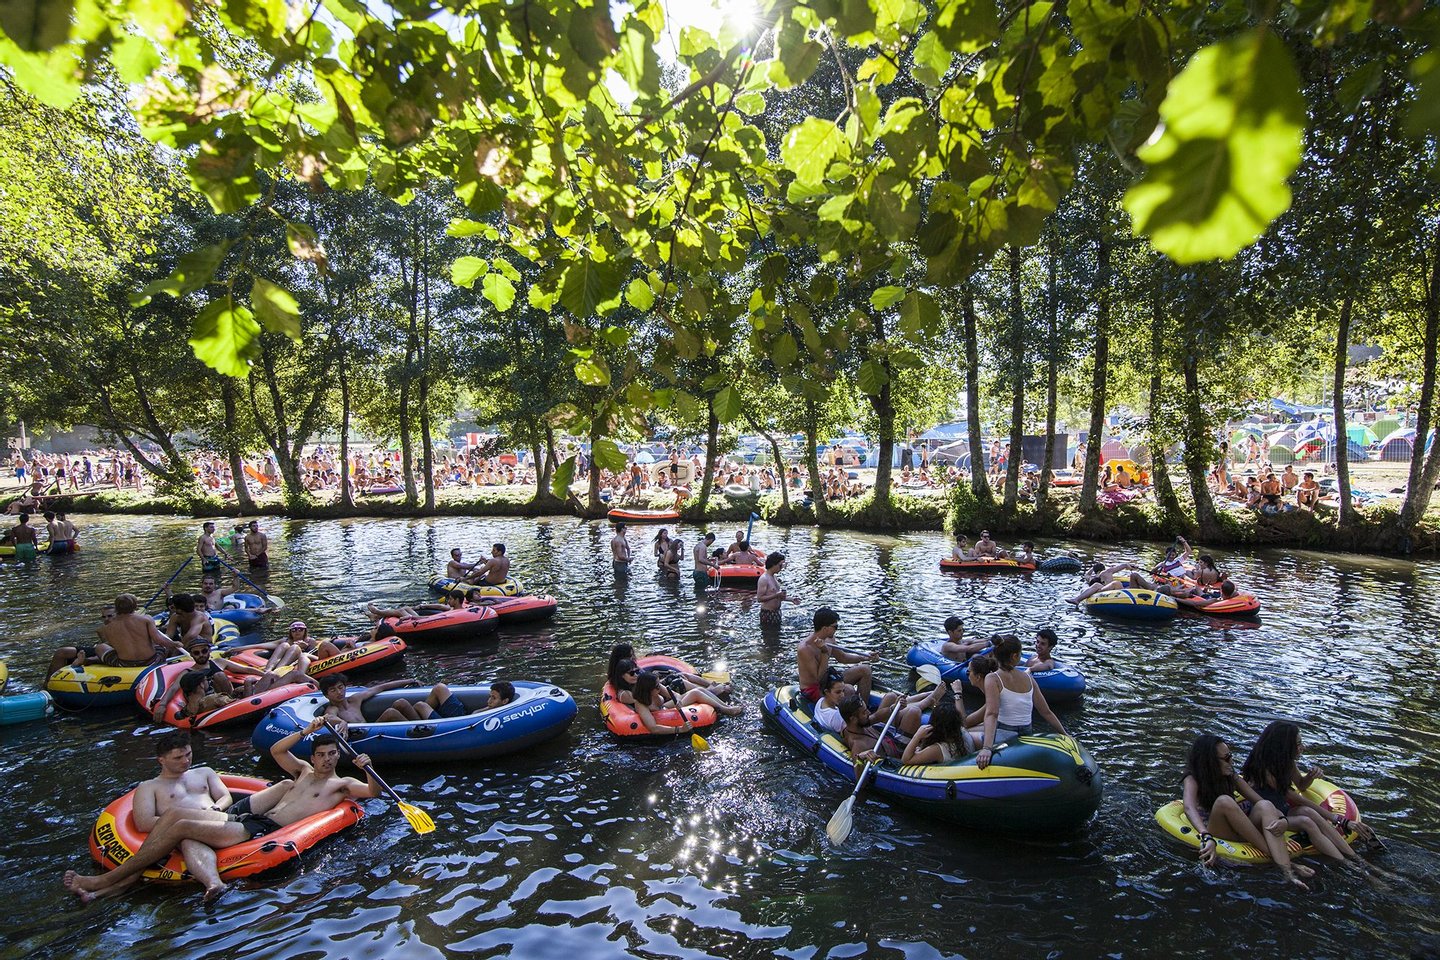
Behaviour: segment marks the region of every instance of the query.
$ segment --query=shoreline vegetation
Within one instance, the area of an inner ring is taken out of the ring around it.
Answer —
[[[1181,498],[1182,517],[1169,516],[1157,503],[1140,500],[1100,512],[1082,513],[1076,493],[1053,489],[1041,508],[1025,502],[1008,511],[997,504],[983,506],[963,483],[942,496],[892,495],[888,504],[877,506],[869,495],[826,505],[823,517],[796,499],[785,509],[778,493],[735,498],[714,491],[702,512],[693,498],[682,514],[682,523],[745,523],[753,512],[769,523],[895,533],[920,530],[975,533],[984,527],[1001,539],[1048,538],[1055,539],[1171,541],[1177,534],[1199,535],[1192,508]],[[364,497],[351,506],[314,500],[289,502],[279,497],[257,499],[251,512],[215,498],[180,498],[131,492],[101,491],[48,498],[46,507],[77,514],[160,515],[202,517],[280,516],[298,519],[415,518],[438,516],[516,517],[570,516],[604,520],[610,504],[592,510],[578,497],[537,496],[533,487],[511,486],[458,495],[448,491],[438,497],[432,510],[417,502],[407,503],[403,494]],[[1408,537],[1396,538],[1396,508],[1381,506],[1357,510],[1353,522],[1340,529],[1335,511],[1295,511],[1273,515],[1250,512],[1219,512],[1215,529],[1202,538],[1207,547],[1291,547],[1310,550],[1423,558],[1440,557],[1440,510],[1430,510]],[[659,493],[623,501],[625,506],[642,509],[670,507],[673,497]],[[0,507],[8,507],[19,495],[0,496]]]

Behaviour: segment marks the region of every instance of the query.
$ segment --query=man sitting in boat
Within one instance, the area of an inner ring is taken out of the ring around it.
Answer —
[[[95,648],[103,664],[118,667],[141,667],[157,663],[164,659],[164,653],[181,654],[185,648],[160,632],[152,619],[136,612],[139,606],[137,598],[126,592],[116,597],[114,604],[115,617],[99,629],[100,642]]]
[[[947,638],[941,647],[941,653],[950,660],[963,661],[989,646],[987,640],[964,641],[964,621],[958,616],[951,615],[943,623]]]
[[[1191,554],[1191,547],[1183,536],[1177,536],[1175,542],[1181,549],[1177,551],[1177,547],[1173,545],[1167,547],[1164,560],[1152,568],[1151,572],[1154,576],[1180,579],[1189,575],[1186,563],[1189,559]]]
[[[801,693],[812,701],[820,700],[822,690],[821,685],[829,670],[831,655],[839,662],[853,665],[841,675],[847,684],[854,685],[861,696],[868,698],[872,683],[870,660],[874,654],[861,655],[833,647],[831,643],[838,628],[839,616],[833,609],[822,607],[813,614],[813,631],[797,649],[797,666]]]
[[[321,716],[335,718],[335,728],[341,736],[348,736],[349,724],[400,722],[427,720],[438,716],[443,719],[464,716],[472,712],[444,683],[435,684],[425,700],[413,704],[403,698],[397,700],[373,721],[363,716],[362,705],[369,698],[389,690],[414,685],[415,681],[409,678],[381,683],[347,696],[347,679],[343,672],[320,678],[320,691],[328,702]],[[485,710],[494,709],[512,702],[515,696],[514,686],[509,681],[499,680],[492,684]]]
[[[726,556],[723,563],[727,565],[736,565],[734,564],[761,566],[765,566],[765,557],[753,549],[748,540],[742,540],[735,546],[739,547]]]
[[[1227,579],[1219,584],[1219,590],[1195,590],[1185,597],[1186,605],[1194,609],[1203,609],[1235,599],[1239,593],[1234,583]]]
[[[450,558],[446,566],[446,577],[460,582],[473,571],[475,567],[483,563],[483,561],[467,564],[462,561],[463,554],[461,548],[455,548],[450,551]]]
[[[1000,548],[990,537],[988,530],[981,531],[980,539],[976,542],[974,551],[976,559],[984,558],[995,559],[1004,559],[1008,557],[1007,552]]]
[[[87,664],[100,663],[97,645],[74,644],[60,647],[54,652],[46,673],[47,678],[66,666],[80,668]],[[102,625],[109,624],[115,617],[114,605],[107,605],[101,611]]]
[[[1055,648],[1058,644],[1058,636],[1054,630],[1048,627],[1037,630],[1035,640],[1035,654],[1024,663],[1025,669],[1033,675],[1038,673],[1056,669],[1053,654]]]
[[[961,534],[956,534],[956,544],[952,551],[952,559],[959,562],[963,562],[975,559],[974,551],[970,548],[967,536]]]
[[[359,800],[381,796],[382,789],[371,773],[369,755],[356,755],[353,763],[367,775],[365,781],[334,775],[340,756],[337,737],[327,733],[314,738],[310,762],[301,761],[289,752],[304,737],[316,733],[325,723],[323,716],[282,739],[271,748],[271,756],[293,779],[283,780],[222,810],[211,808],[173,808],[158,818],[139,851],[115,869],[104,874],[84,876],[69,870],[63,876],[64,887],[85,902],[125,889],[149,867],[165,859],[177,847],[193,841],[218,850],[279,830],[334,807],[348,799]],[[207,897],[214,900],[225,888],[216,876],[207,887]]]
[[[872,710],[867,701],[856,695],[848,695],[840,704],[839,711],[843,725],[841,735],[847,747],[857,759],[899,758],[906,745],[923,724],[923,714],[931,710],[942,697],[953,695],[951,689],[942,683],[929,691],[908,696],[892,693],[886,693],[878,707]],[[899,709],[882,743],[880,736],[893,711]],[[961,686],[958,680],[954,682],[955,692],[959,692]]]
[[[503,543],[494,543],[491,558],[476,565],[473,571],[462,579],[466,582],[481,585],[501,586],[508,580],[511,561],[505,554],[507,549]]]

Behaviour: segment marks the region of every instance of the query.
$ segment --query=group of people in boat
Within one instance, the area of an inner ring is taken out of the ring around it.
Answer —
[[[960,562],[970,562],[988,560],[1012,560],[1018,563],[1034,565],[1038,564],[1038,558],[1034,555],[1034,542],[1026,541],[1013,553],[1002,548],[992,539],[988,530],[982,530],[979,538],[972,547],[967,536],[963,534],[956,534],[956,545],[952,548],[951,559]]]
[[[1221,572],[1211,554],[1199,554],[1190,565],[1192,549],[1184,537],[1180,536],[1166,549],[1164,559],[1145,571],[1130,561],[1108,566],[1094,562],[1086,575],[1085,585],[1077,595],[1065,599],[1067,603],[1077,604],[1102,592],[1129,589],[1148,590],[1182,600],[1191,608],[1202,609],[1239,597],[1239,589],[1226,572]]]

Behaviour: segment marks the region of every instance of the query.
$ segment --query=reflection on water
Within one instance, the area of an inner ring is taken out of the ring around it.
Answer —
[[[464,768],[395,768],[386,775],[440,825],[421,838],[379,800],[359,828],[308,853],[301,869],[244,882],[206,913],[195,890],[155,887],[80,911],[65,901],[57,881],[64,867],[89,868],[84,839],[100,807],[154,770],[149,728],[125,711],[85,713],[0,731],[0,816],[8,825],[2,895],[10,906],[5,955],[230,956],[816,957],[1061,956],[1214,956],[1217,943],[1276,956],[1400,956],[1440,935],[1435,885],[1440,797],[1435,638],[1440,565],[1271,551],[1220,558],[1266,605],[1258,624],[1190,616],[1161,627],[1100,622],[1063,604],[1075,576],[956,578],[938,573],[939,534],[888,536],[757,526],[755,541],[791,556],[784,583],[803,602],[787,607],[782,638],[761,637],[753,597],[656,578],[646,528],[631,530],[636,559],[629,578],[611,575],[608,526],[580,521],[451,519],[270,523],[272,568],[263,582],[318,634],[361,627],[361,601],[417,599],[452,545],[474,557],[503,540],[526,587],[560,598],[560,618],[472,645],[418,648],[390,676],[468,683],[501,677],[553,680],[574,694],[583,711],[567,735],[526,755]],[[956,612],[974,633],[1052,626],[1061,634],[1060,655],[1086,672],[1091,692],[1063,717],[1104,768],[1108,793],[1097,818],[1081,836],[1043,840],[962,832],[870,800],[856,808],[854,832],[843,851],[830,850],[822,828],[846,789],[763,725],[757,708],[716,728],[703,755],[681,743],[622,745],[605,733],[595,706],[608,647],[619,639],[702,663],[727,662],[748,703],[793,673],[793,649],[820,603],[842,613],[840,640],[896,657]],[[1291,893],[1268,870],[1203,870],[1153,824],[1153,808],[1175,795],[1184,751],[1196,731],[1217,730],[1242,752],[1274,716],[1301,720],[1311,757],[1351,791],[1391,848],[1383,863],[1413,881],[1383,894],[1323,865],[1313,895]],[[197,524],[142,516],[89,520],[82,555],[0,568],[1,651],[17,683],[36,681],[53,645],[90,634],[99,604],[123,589],[147,598],[192,547]],[[264,770],[242,730],[207,735],[198,754],[222,770]],[[1076,545],[1106,563],[1130,556],[1121,545]]]

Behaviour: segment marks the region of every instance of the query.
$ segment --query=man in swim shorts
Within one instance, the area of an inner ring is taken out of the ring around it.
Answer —
[[[437,714],[446,718],[466,715],[467,711],[461,701],[452,695],[445,684],[435,684],[425,701],[413,705],[404,699],[398,700],[372,721],[366,717],[362,709],[364,703],[372,697],[390,690],[415,685],[416,681],[412,678],[383,682],[351,694],[347,693],[348,678],[342,673],[335,673],[319,679],[320,691],[327,702],[322,716],[334,719],[334,728],[340,736],[348,737],[348,725],[372,722],[391,722],[426,719]]]
[[[757,581],[756,596],[760,606],[759,618],[762,630],[779,630],[782,622],[781,605],[788,600],[792,603],[797,601],[788,597],[787,592],[778,584],[778,575],[784,568],[786,561],[785,555],[777,551],[768,555],[765,560],[765,571]]]
[[[628,566],[632,555],[630,546],[625,536],[626,524],[618,521],[615,525],[615,534],[610,543],[612,554],[612,567],[614,574],[618,577],[628,576]]]
[[[697,541],[692,551],[693,564],[692,569],[692,577],[698,591],[704,589],[710,585],[712,573],[715,567],[709,555],[710,548],[716,538],[714,532],[708,532]]]
[[[196,552],[201,560],[202,574],[219,572],[221,563],[218,553],[219,549],[215,539],[215,523],[207,521],[202,526],[202,533],[197,539]]]
[[[261,531],[257,520],[251,520],[248,526],[248,531],[243,538],[243,546],[250,568],[268,568],[268,537]]]
[[[32,560],[36,557],[37,537],[35,529],[29,526],[30,514],[23,512],[19,514],[17,524],[0,536],[0,544],[12,544],[15,548],[15,559],[20,560]]]
[[[139,850],[116,869],[103,874],[86,876],[68,870],[63,877],[64,887],[84,902],[119,892],[133,883],[146,868],[165,859],[173,849],[193,840],[218,850],[284,829],[310,817],[329,810],[348,799],[359,800],[381,796],[382,788],[372,775],[368,754],[355,757],[353,763],[367,775],[364,781],[334,775],[341,754],[334,734],[323,734],[314,738],[310,762],[301,761],[289,752],[303,738],[317,732],[326,723],[323,716],[277,742],[271,749],[271,756],[293,779],[280,781],[230,806],[227,810],[185,808],[172,810],[160,817]],[[216,877],[214,888],[207,887],[207,895],[211,900],[225,889]]]
[[[103,664],[114,667],[141,667],[162,662],[167,654],[180,654],[185,651],[181,645],[160,632],[150,617],[137,613],[138,601],[132,594],[123,593],[115,598],[115,617],[98,630],[101,642],[95,648]]]
[[[853,665],[841,675],[846,683],[854,685],[861,696],[868,698],[872,682],[870,662],[874,655],[853,653],[835,648],[832,643],[838,628],[839,616],[833,609],[822,607],[813,614],[813,631],[797,649],[797,667],[801,693],[812,701],[820,698],[822,680],[827,676],[832,655],[837,662]]]

